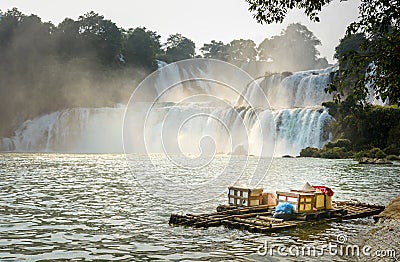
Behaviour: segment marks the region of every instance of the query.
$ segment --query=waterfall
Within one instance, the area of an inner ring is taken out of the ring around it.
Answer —
[[[195,155],[207,153],[265,155],[270,156],[269,148],[274,148],[274,156],[297,155],[301,149],[308,146],[321,148],[329,139],[328,125],[332,118],[320,103],[332,99],[332,95],[325,93],[324,89],[331,80],[331,74],[336,68],[279,74],[272,74],[261,77],[250,83],[240,83],[240,94],[219,84],[205,81],[193,81],[189,83],[179,84],[166,92],[162,89],[163,84],[175,84],[182,76],[219,74],[218,70],[208,69],[208,65],[184,69],[165,64],[153,84],[153,92],[160,95],[160,99],[153,103],[151,113],[143,112],[143,106],[136,104],[137,119],[129,119],[136,137],[145,136],[146,146],[139,144],[135,147],[134,153],[167,153]],[[123,152],[122,139],[122,130],[125,107],[113,108],[76,108],[50,113],[25,122],[16,130],[14,136],[0,139],[0,151],[37,152],[73,152],[118,153]],[[201,94],[216,96],[223,96],[225,100],[212,100],[202,99]],[[237,82],[234,73],[227,72],[227,81]],[[264,94],[268,98],[269,104],[262,98]],[[230,106],[225,101],[230,101],[236,106]],[[189,96],[197,99],[186,100]],[[138,124],[145,121],[145,126]],[[193,141],[200,141],[200,145]]]
[[[321,105],[322,102],[332,100],[333,96],[323,90],[332,81],[332,74],[336,69],[336,67],[330,67],[326,69],[303,71],[288,75],[290,73],[282,74],[273,74],[256,79],[256,80],[248,85],[244,93],[246,97],[250,98],[252,103],[262,107],[266,105],[259,102],[258,99],[263,96],[260,92],[265,93],[272,108],[288,108],[303,107]],[[261,89],[254,88],[257,84]]]
[[[78,108],[59,111],[41,116],[32,120],[25,121],[15,132],[15,136],[10,138],[4,138],[0,140],[0,150],[5,151],[28,152],[78,152],[113,153],[122,152],[122,147],[121,143],[122,139],[121,132],[122,120],[124,108],[97,108],[93,109],[85,108]]]

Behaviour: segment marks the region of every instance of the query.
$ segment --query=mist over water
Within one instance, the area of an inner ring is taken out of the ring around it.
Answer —
[[[178,79],[201,75],[217,75],[222,73],[216,68],[210,67],[205,61],[198,66],[180,68],[170,64],[159,71],[151,90],[146,94],[141,94],[143,102],[134,105],[136,119],[129,119],[137,137],[143,136],[147,139],[146,148],[138,142],[132,153],[165,153],[166,148],[171,151],[166,153],[195,155],[216,153],[227,154],[252,155],[279,156],[288,154],[296,155],[306,146],[321,147],[330,139],[326,127],[332,119],[321,103],[332,99],[331,95],[324,92],[324,88],[331,80],[331,74],[335,68],[297,72],[290,75],[272,74],[258,78],[253,82],[244,82],[232,72],[224,72],[227,83],[237,83],[234,88],[226,84],[201,79],[180,83]],[[115,153],[123,152],[122,139],[122,129],[125,106],[110,108],[77,108],[54,112],[25,122],[15,131],[15,136],[0,139],[0,150],[5,151],[32,152],[70,152]],[[157,101],[147,101],[147,94],[158,95]],[[178,146],[167,146],[164,141],[177,141]],[[143,110],[151,103],[151,112]],[[161,86],[170,86],[169,90],[164,90]],[[275,152],[271,152],[270,148],[275,148]]]

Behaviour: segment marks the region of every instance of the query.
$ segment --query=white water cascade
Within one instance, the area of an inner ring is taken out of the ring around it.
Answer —
[[[5,151],[28,152],[68,152],[91,153],[117,153],[122,152],[122,142],[121,130],[124,108],[120,107],[114,108],[78,108],[59,111],[44,115],[35,119],[26,121],[16,130],[14,137],[0,139],[0,150]]]
[[[185,96],[217,93],[219,89],[207,84],[194,83],[190,88],[177,88],[171,93],[165,93],[155,105],[153,112],[146,120],[146,128],[138,125],[135,136],[145,136],[149,143],[146,148],[138,146],[136,153],[150,152],[155,153],[165,152],[161,145],[177,139],[179,148],[175,148],[173,153],[186,152],[192,154],[199,154],[199,146],[192,141],[202,141],[202,150],[207,150],[207,140],[201,140],[205,137],[212,137],[215,144],[210,145],[210,151],[225,154],[248,154],[259,155],[262,150],[259,145],[267,147],[275,146],[275,156],[287,155],[298,155],[301,149],[308,146],[321,148],[330,138],[326,127],[332,119],[321,103],[332,99],[331,95],[325,93],[324,89],[331,80],[331,73],[335,68],[328,68],[323,70],[314,70],[294,73],[290,75],[273,74],[258,79],[254,82],[242,86],[240,91],[250,100],[253,107],[248,107],[236,92],[225,92],[226,100],[235,101],[236,107],[230,107],[221,102],[199,100],[181,101]],[[122,129],[125,107],[113,108],[77,108],[50,113],[25,122],[16,130],[13,137],[0,139],[0,151],[37,152],[68,152],[119,153],[123,151],[122,140]],[[186,71],[168,66],[166,71],[154,82],[155,92],[159,94],[158,83],[169,81],[174,82],[174,76],[181,74],[191,74],[189,67]],[[259,85],[269,101],[269,106],[261,98],[260,89],[254,88],[255,83]],[[168,130],[162,142],[159,134],[161,129]],[[261,125],[255,123],[255,112],[257,112]],[[243,133],[239,125],[244,125],[249,132]],[[211,119],[213,118],[225,124],[221,126]],[[276,133],[276,139],[272,141],[270,134]],[[189,119],[192,114],[200,115],[195,119]],[[137,111],[140,112],[141,106],[137,104]],[[207,71],[206,67],[198,70]],[[144,118],[146,112],[142,112]],[[189,117],[188,121],[182,124]]]

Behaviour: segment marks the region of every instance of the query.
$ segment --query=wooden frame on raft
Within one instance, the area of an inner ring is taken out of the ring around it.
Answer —
[[[331,209],[332,205],[326,202],[330,201],[325,197],[327,197],[324,193],[320,192],[301,192],[293,190],[292,192],[277,192],[277,198],[278,202],[287,202],[291,203],[294,207],[294,212],[297,213],[313,212],[319,210]],[[331,198],[329,196],[330,200],[331,202]]]
[[[253,189],[241,187],[232,186],[228,188],[228,201],[229,205],[240,206],[244,206],[248,207],[253,206],[258,206],[262,204],[263,198],[262,194],[263,190],[262,188],[255,188]]]

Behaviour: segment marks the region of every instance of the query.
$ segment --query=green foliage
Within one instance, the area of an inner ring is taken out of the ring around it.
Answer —
[[[144,78],[144,73],[155,69],[155,59],[152,48],[158,44],[150,45],[151,41],[145,42],[140,37],[136,38],[138,47],[142,44],[141,54],[138,59],[139,64],[150,65],[146,70],[131,70],[132,63],[123,63],[121,53],[129,34],[120,29],[111,21],[98,14],[91,12],[80,16],[78,20],[66,19],[57,26],[50,23],[45,23],[36,15],[25,15],[15,8],[1,13],[0,28],[0,121],[8,125],[0,125],[0,136],[12,136],[13,132],[20,123],[41,114],[66,108],[84,106],[89,107],[112,106],[118,103],[124,103],[131,92],[132,84]],[[153,41],[158,36],[153,32],[145,31]],[[25,101],[35,101],[29,104]]]
[[[361,47],[367,40],[367,39],[364,33],[355,33],[357,34],[347,35],[341,39],[339,44],[335,49],[334,59],[335,58],[339,60],[339,61],[345,57],[349,52],[353,52],[358,54],[362,54],[363,52],[362,48]]]
[[[334,116],[335,117],[338,112],[338,107],[339,107],[338,103],[332,102],[334,101],[329,101],[327,102],[323,102],[322,105],[323,106],[327,108],[328,108],[330,115]]]
[[[8,124],[0,126],[0,137],[13,135],[13,131],[24,121],[42,114],[67,108],[84,106],[91,107],[112,106],[118,103],[126,103],[133,86],[150,72],[157,69],[157,59],[166,58],[165,62],[170,62],[195,57],[195,47],[194,42],[178,34],[170,36],[164,50],[160,42],[160,36],[155,32],[142,28],[131,29],[126,31],[120,28],[113,22],[94,12],[89,12],[81,16],[76,20],[67,18],[57,26],[50,23],[45,23],[36,15],[25,15],[15,8],[4,12],[0,12],[0,122]],[[35,103],[25,103],[29,100]]]
[[[351,96],[341,103],[328,102],[323,104],[329,108],[330,114],[337,120],[331,124],[331,131],[335,139],[342,138],[350,140],[353,145],[353,150],[358,151],[374,147],[385,148],[385,152],[388,154],[395,154],[400,153],[399,149],[400,147],[400,123],[400,108],[397,106],[371,106],[359,107],[355,106]]]
[[[388,155],[400,155],[400,147],[397,146],[393,144],[390,144],[389,146],[384,149],[384,152]]]
[[[356,107],[352,106],[354,100],[347,99],[341,103],[327,102],[323,104],[329,108],[329,113],[334,116],[336,120],[331,126],[331,130],[336,140],[328,143],[319,152],[321,157],[332,158],[341,158],[351,156],[351,150],[357,152],[354,156],[357,160],[362,157],[377,158],[383,158],[387,155],[400,155],[400,108],[397,106],[376,106]],[[312,154],[306,150],[302,153],[308,156],[312,156]]]
[[[126,63],[143,67],[150,70],[154,70],[157,69],[156,57],[161,53],[160,36],[154,32],[150,31],[145,28],[138,28],[129,31],[125,41],[124,42],[122,53]]]
[[[208,58],[221,60],[224,61],[228,61],[229,57],[228,49],[229,45],[225,45],[223,42],[219,41],[212,40],[210,44],[204,44],[204,45],[200,50],[202,53],[204,58]]]
[[[400,149],[400,124],[398,121],[398,123],[391,127],[388,133],[388,145],[390,145],[394,148]],[[399,150],[395,153],[400,154],[400,150]]]
[[[257,54],[256,45],[253,40],[248,40],[241,39],[239,40],[234,40],[230,42],[227,48],[228,56],[228,61],[238,66],[239,66],[245,62],[255,61],[256,59]]]
[[[320,155],[319,150],[320,149],[311,147],[307,147],[303,149],[302,149],[300,153],[300,157],[319,157]]]
[[[386,155],[382,150],[378,148],[378,150],[375,150],[374,155],[375,153],[375,158],[382,159],[386,157]]]
[[[122,43],[122,35],[121,31],[112,21],[104,19],[104,17],[92,11],[80,17],[77,22],[78,26],[78,31],[80,36],[86,39],[86,41],[90,46],[95,51],[98,58],[104,63],[111,63],[116,61],[121,49]]]
[[[356,160],[359,160],[363,157],[371,158],[375,158],[382,159],[386,157],[386,154],[379,148],[376,147],[369,150],[363,150],[356,153],[355,156],[354,156]]]
[[[287,26],[287,27],[279,36],[275,36],[270,39],[267,38],[258,46],[259,56],[261,60],[272,61],[275,68],[277,68],[294,71],[305,70],[317,68],[325,68],[328,64],[325,58],[318,58],[319,53],[316,47],[322,44],[320,40],[305,26],[299,23],[295,23]]]
[[[322,158],[335,159],[344,159],[348,157],[349,155],[349,153],[344,149],[346,148],[334,147],[332,148],[322,150],[321,155]]]
[[[319,150],[321,157],[332,158],[336,158],[350,157],[353,151],[355,151],[354,157],[359,161],[362,157],[375,158],[383,158],[387,155],[400,155],[400,108],[397,106],[376,106],[356,107],[352,106],[354,99],[347,99],[341,103],[327,102],[323,104],[329,108],[330,113],[337,119],[331,125],[331,130],[336,140],[325,145],[323,149]],[[303,155],[312,156],[312,152],[307,152],[310,150],[304,150]]]
[[[26,18],[26,15],[22,14],[17,8],[13,8],[13,9],[7,11],[3,14],[2,14],[0,22],[0,46],[3,48],[8,46],[14,35],[16,30],[20,24],[21,24],[22,20]]]
[[[400,6],[400,1],[396,0],[392,1],[381,1],[377,0],[369,1],[364,0],[361,4],[359,10],[361,20],[350,24],[347,30],[346,38],[350,39],[362,34],[365,35],[365,39],[360,39],[358,53],[352,50],[344,52],[339,62],[342,69],[332,88],[342,92],[351,85],[353,98],[360,103],[365,104],[368,95],[372,95],[385,101],[387,98],[393,104],[400,104],[400,16],[398,10],[392,6]],[[368,89],[374,90],[374,94],[370,94]]]
[[[88,54],[85,52],[86,48],[84,48],[85,44],[85,39],[79,35],[79,23],[72,19],[66,18],[55,28],[54,37],[55,46],[56,52],[60,58],[64,60],[68,60],[72,59],[77,56],[82,57]]]
[[[343,131],[349,133],[351,132],[352,137],[347,137],[359,148],[364,144],[369,144],[374,147],[378,147],[383,148],[389,146],[390,140],[388,142],[389,132],[393,132],[397,129],[396,125],[400,120],[400,108],[393,106],[389,107],[375,106],[371,106],[362,111],[358,112],[354,117],[351,124],[348,119],[343,122],[349,127]],[[352,130],[347,130],[351,125],[355,125],[356,129]]]
[[[234,40],[229,43],[225,45],[223,42],[219,41],[212,40],[210,44],[204,44],[204,46],[200,49],[202,53],[204,58],[211,58],[229,62],[238,66],[239,66],[246,62],[255,61],[257,54],[256,44],[251,40],[238,39],[240,40]]]
[[[360,151],[355,154],[354,155],[354,159],[358,161],[359,161],[364,157],[370,157],[369,154],[369,152],[364,150]]]
[[[344,148],[346,152],[347,151],[351,151],[352,149],[352,144],[350,140],[348,139],[337,139],[337,140],[333,142],[329,142],[323,147],[326,149],[331,149],[336,147],[340,148]]]
[[[242,39],[234,40],[226,44],[220,41],[213,40],[209,43],[204,44],[200,49],[204,58],[211,58],[229,62],[238,66],[254,61],[267,61],[273,64],[274,70],[289,70],[294,71],[321,68],[326,68],[328,65],[326,58],[318,58],[319,52],[315,47],[322,44],[307,27],[299,23],[289,25],[282,31],[280,35],[274,36],[270,39],[266,38],[257,48],[253,40],[247,39]]]
[[[340,44],[336,47],[334,56],[339,62],[339,69],[336,73],[336,76],[326,90],[327,91],[335,94],[335,100],[340,101],[342,97],[351,97],[355,101],[364,101],[368,94],[366,89],[354,89],[354,86],[357,86],[359,82],[364,81],[361,76],[366,74],[365,73],[369,64],[367,63],[354,67],[354,59],[366,56],[368,52],[363,50],[362,46],[367,44],[367,40],[364,33],[358,33],[353,35],[348,35],[340,40]]]
[[[359,19],[348,26],[346,36],[337,50],[337,56],[339,57],[340,69],[334,84],[328,89],[331,92],[337,92],[339,101],[346,91],[355,100],[358,105],[365,105],[368,94],[376,96],[384,101],[388,98],[392,104],[400,104],[400,11],[399,13],[400,0],[361,0],[361,4],[359,8]],[[250,0],[246,0],[249,4],[249,10],[254,12],[254,16],[258,22],[264,22],[269,23],[278,22],[282,22],[289,10],[296,8],[302,9],[311,20],[319,21],[317,15],[324,5],[330,4],[331,0],[304,0],[282,1]],[[374,94],[369,94],[368,89],[374,90]],[[361,37],[365,36],[365,41]]]
[[[301,0],[285,1],[281,0],[277,1],[255,0],[246,0],[249,4],[249,9],[253,14],[254,18],[261,23],[265,22],[268,24],[275,23],[281,23],[284,19],[287,14],[290,10],[295,8],[304,10],[304,13],[312,20],[319,23],[319,17],[317,16],[322,7],[330,3],[333,0]]]
[[[173,34],[175,35],[170,35],[167,40],[166,47],[165,60],[168,62],[175,62],[181,60],[187,59],[194,58],[195,52],[195,43],[191,40],[185,37],[180,34]]]

